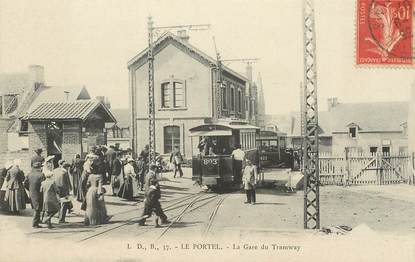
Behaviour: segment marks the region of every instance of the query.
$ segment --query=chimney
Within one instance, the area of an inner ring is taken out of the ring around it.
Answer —
[[[250,63],[247,63],[246,70],[246,76],[251,83],[252,81],[252,67]]]
[[[190,39],[189,35],[188,35],[186,30],[178,30],[177,32],[177,36],[182,40],[186,42],[189,42],[189,37]]]
[[[30,79],[33,83],[44,84],[44,67],[40,65],[29,65],[28,70]]]
[[[328,98],[327,101],[327,110],[329,111],[337,105],[339,104],[338,99],[337,97],[331,97],[333,98]]]

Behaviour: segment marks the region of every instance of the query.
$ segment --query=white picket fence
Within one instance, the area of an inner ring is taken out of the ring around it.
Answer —
[[[413,183],[414,179],[413,164],[413,156],[401,154],[402,155],[384,155],[380,154],[368,155],[354,153],[352,154],[336,155],[320,153],[319,158],[320,184],[325,185],[341,185],[352,184],[356,185],[375,184],[379,185],[403,183]]]

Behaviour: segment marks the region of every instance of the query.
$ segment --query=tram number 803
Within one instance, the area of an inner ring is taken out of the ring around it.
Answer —
[[[217,175],[218,171],[219,161],[218,159],[212,159],[208,158],[202,160],[203,166],[203,173],[208,176],[212,176]]]

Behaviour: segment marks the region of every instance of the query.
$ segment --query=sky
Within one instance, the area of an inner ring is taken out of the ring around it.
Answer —
[[[0,0],[0,72],[24,72],[29,64],[39,64],[45,66],[45,80],[48,85],[85,85],[93,96],[102,95],[109,97],[113,108],[128,108],[128,80],[127,61],[147,47],[147,16],[152,15],[156,27],[186,24],[211,24],[209,31],[190,31],[190,43],[214,57],[215,51],[212,38],[215,37],[217,48],[223,59],[259,57],[259,61],[254,64],[254,79],[261,72],[265,95],[267,114],[283,114],[300,109],[300,83],[303,79],[303,47],[302,0],[209,0],[157,0],[153,1],[135,0],[41,0],[36,1],[10,0]],[[408,101],[410,86],[414,80],[414,69],[380,68],[356,68],[355,63],[355,18],[356,0],[315,0],[317,51],[317,64],[319,109],[326,110],[326,98],[338,97],[340,102]],[[228,66],[244,74],[245,64],[232,61]]]

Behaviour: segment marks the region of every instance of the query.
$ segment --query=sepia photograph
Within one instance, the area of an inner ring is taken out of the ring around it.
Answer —
[[[415,0],[128,0],[0,0],[0,261],[125,262],[152,261],[366,261],[415,261]]]

